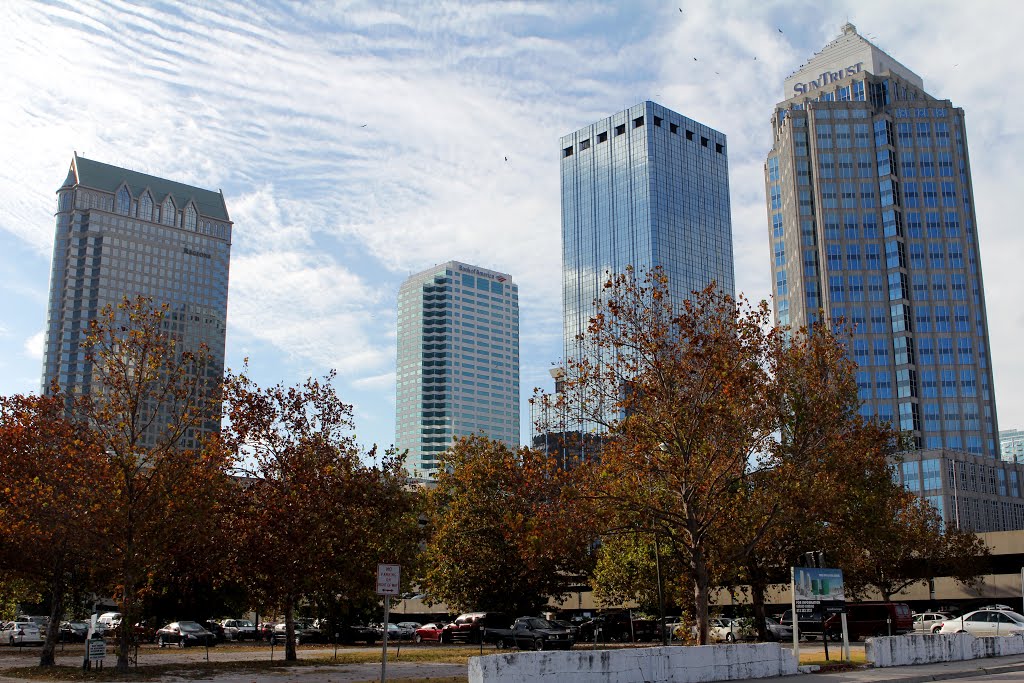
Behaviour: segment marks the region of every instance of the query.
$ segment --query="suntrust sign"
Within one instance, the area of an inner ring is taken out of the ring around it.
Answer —
[[[804,94],[811,90],[819,88],[847,77],[861,72],[864,62],[858,62],[858,63],[842,68],[837,71],[827,71],[820,74],[816,79],[806,82],[801,82],[793,84],[793,91],[795,95]]]

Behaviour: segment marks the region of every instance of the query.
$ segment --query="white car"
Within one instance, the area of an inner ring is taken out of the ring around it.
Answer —
[[[932,633],[958,633],[965,632],[977,636],[989,636],[1024,635],[1024,616],[1011,610],[998,610],[982,609],[954,618],[944,621],[939,629]]]
[[[0,632],[0,642],[6,643],[10,645],[41,644],[43,641],[38,626],[34,623],[30,621],[16,621],[5,624]]]
[[[913,615],[914,632],[929,633],[938,632],[944,622],[953,619],[949,614],[937,612],[927,612],[923,613],[917,613]]]
[[[224,640],[231,641],[256,640],[256,627],[252,622],[246,619],[225,619],[220,624],[224,631]]]
[[[719,618],[710,618],[708,638],[709,642],[725,642],[729,643],[734,642],[742,637],[740,625],[730,618],[721,617]]]

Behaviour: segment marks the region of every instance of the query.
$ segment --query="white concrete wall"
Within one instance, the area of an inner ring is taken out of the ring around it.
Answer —
[[[1010,636],[976,637],[967,633],[952,634],[909,634],[900,636],[869,638],[866,642],[866,659],[875,667],[888,667],[995,657],[1020,654],[1024,653],[1024,636]]]
[[[562,683],[588,683],[594,681],[613,683],[691,683],[770,677],[797,674],[797,664],[790,651],[782,648],[777,643],[658,647],[631,649],[601,650],[578,649],[567,651],[519,652],[469,658],[469,683],[528,683],[548,681]]]

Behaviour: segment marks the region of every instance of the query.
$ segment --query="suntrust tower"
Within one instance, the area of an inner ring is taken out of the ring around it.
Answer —
[[[1024,471],[998,461],[998,433],[975,208],[963,110],[925,92],[922,79],[857,33],[853,24],[845,24],[840,35],[784,81],[785,100],[777,105],[772,119],[774,144],[765,166],[776,320],[799,328],[824,320],[853,327],[851,346],[863,416],[890,423],[911,437],[912,448],[898,468],[905,487],[929,499],[948,523],[982,532],[1024,528]]]

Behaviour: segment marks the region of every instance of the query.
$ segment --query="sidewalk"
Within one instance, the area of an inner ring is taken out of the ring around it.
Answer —
[[[1022,671],[1021,680],[1024,680],[1024,654],[1004,657],[980,659],[901,667],[881,668],[871,668],[846,672],[808,674],[770,679],[748,679],[739,683],[751,683],[768,681],[802,683],[917,683],[983,676],[1018,671]]]

